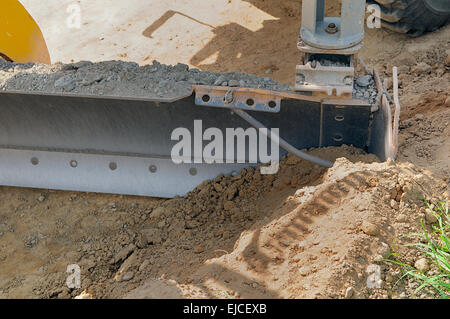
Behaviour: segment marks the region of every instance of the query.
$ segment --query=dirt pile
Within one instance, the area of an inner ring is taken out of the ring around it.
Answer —
[[[392,298],[417,297],[412,291],[418,284],[405,280],[395,286],[402,275],[398,268],[384,261],[392,252],[405,253],[407,262],[413,265],[425,255],[413,252],[403,246],[408,240],[403,235],[419,228],[419,219],[424,217],[420,194],[435,200],[446,192],[446,183],[440,183],[412,165],[397,165],[393,163],[355,164],[344,158],[338,159],[334,167],[324,174],[311,167],[310,173],[303,169],[303,163],[291,157],[286,160],[280,173],[271,181],[259,185],[257,172],[247,172],[236,180],[239,186],[219,197],[219,202],[224,201],[223,205],[217,205],[217,200],[213,200],[214,213],[208,212],[208,204],[197,211],[195,220],[202,222],[204,216],[225,213],[224,218],[218,215],[219,225],[227,225],[227,218],[234,225],[243,225],[242,231],[232,247],[218,248],[215,241],[238,235],[206,223],[198,228],[191,238],[180,238],[187,241],[184,250],[164,251],[168,263],[160,263],[161,255],[155,260],[153,252],[156,247],[142,251],[138,262],[125,265],[123,271],[135,273],[138,287],[130,291],[125,297],[157,297],[160,291],[164,296],[170,292],[185,297],[250,298]],[[226,181],[220,179],[204,185],[183,200],[166,202],[166,211],[180,210],[186,202],[194,201],[204,194],[215,194],[214,188]],[[124,285],[119,282],[112,296],[119,297],[134,285]],[[204,258],[202,264],[187,264],[182,261],[192,259],[196,254]],[[434,296],[432,291],[423,292],[422,298]],[[359,154],[359,158],[370,162],[373,158]],[[296,172],[303,177],[299,184]],[[254,191],[252,185],[263,192]],[[203,226],[209,232],[203,233]]]
[[[292,157],[285,158],[277,175],[261,175],[258,170],[248,169],[235,176],[220,176],[211,182],[206,182],[184,197],[164,200],[107,195],[104,201],[91,202],[96,195],[59,192],[44,192],[15,189],[0,194],[2,208],[0,218],[2,244],[0,265],[5,271],[0,276],[0,297],[10,296],[73,298],[84,291],[95,297],[217,297],[221,298],[264,297],[386,297],[399,273],[381,260],[396,248],[392,246],[399,236],[416,228],[421,215],[419,194],[436,198],[443,195],[445,186],[411,164],[377,163],[376,158],[357,149],[345,147],[311,150],[313,154],[332,160],[339,158],[330,171]],[[71,289],[65,286],[68,264],[79,264],[82,272],[81,289]],[[413,296],[407,283],[403,290],[395,290],[393,297]],[[414,255],[409,258],[413,264],[419,256]]]

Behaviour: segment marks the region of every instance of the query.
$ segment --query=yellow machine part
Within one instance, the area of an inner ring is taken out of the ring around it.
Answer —
[[[39,27],[31,16],[19,1],[15,0],[0,0],[0,55],[7,59],[17,62],[22,63],[34,62],[50,64],[50,55],[45,40]]]

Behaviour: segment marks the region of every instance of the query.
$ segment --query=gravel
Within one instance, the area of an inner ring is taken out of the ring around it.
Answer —
[[[353,98],[357,99],[361,99],[366,101],[372,105],[376,104],[376,101],[378,93],[375,82],[372,75],[365,75],[356,78],[354,82]]]
[[[6,91],[11,90],[53,93],[66,93],[90,95],[100,95],[128,97],[159,98],[174,98],[189,95],[193,85],[208,85],[268,89],[278,91],[290,91],[290,86],[279,83],[268,77],[232,72],[220,74],[209,71],[201,71],[184,64],[170,65],[165,65],[155,61],[150,65],[140,66],[135,62],[109,61],[95,63],[84,61],[68,64],[57,63],[52,65],[35,64],[31,63],[21,64],[6,61],[0,58],[0,90]],[[353,97],[365,100],[371,104],[375,103],[377,94],[373,79],[365,77],[355,79]]]
[[[188,65],[180,64],[173,66],[162,64],[156,61],[149,65],[141,66],[132,62],[110,61],[95,63],[84,61],[71,64],[63,64],[59,63],[49,66],[38,64],[17,64],[0,59],[0,90],[34,91],[50,93],[77,93],[94,95],[129,96],[152,98],[170,98],[183,96],[191,92],[192,85],[227,85],[235,87],[243,86],[247,87],[285,91],[289,90],[288,86],[277,82],[269,78],[260,77],[253,74],[242,74],[233,72],[221,74],[195,69],[189,69]]]

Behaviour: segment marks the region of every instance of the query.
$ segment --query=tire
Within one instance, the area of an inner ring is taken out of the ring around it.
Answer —
[[[418,36],[426,32],[434,31],[450,22],[450,0],[369,0],[368,2],[372,4],[378,4],[381,8],[381,18],[382,26],[400,33],[405,33],[414,36]]]

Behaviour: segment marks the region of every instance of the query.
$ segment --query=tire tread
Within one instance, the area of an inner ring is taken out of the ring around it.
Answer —
[[[382,10],[382,25],[387,28],[403,33],[409,34],[413,36],[417,36],[427,32],[432,32],[450,22],[450,15],[449,11],[439,12],[432,11],[424,2],[424,0],[396,0],[392,1],[378,0],[370,0],[369,3],[380,5]],[[394,15],[397,19],[391,19]],[[450,11],[450,0],[449,2],[449,9]]]

